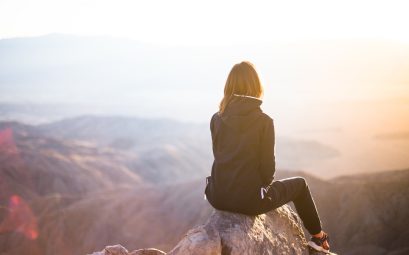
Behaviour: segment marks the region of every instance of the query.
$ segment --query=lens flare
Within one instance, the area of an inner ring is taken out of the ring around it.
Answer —
[[[27,238],[31,240],[37,239],[39,234],[38,231],[37,220],[30,207],[20,196],[16,195],[12,195],[9,200],[8,210],[8,214],[0,225],[0,233],[5,233],[14,231],[23,234]]]
[[[2,130],[0,130],[0,151],[3,155],[3,153],[7,155],[13,154],[17,154],[18,152],[18,150],[13,138],[13,130],[10,128],[6,128]]]

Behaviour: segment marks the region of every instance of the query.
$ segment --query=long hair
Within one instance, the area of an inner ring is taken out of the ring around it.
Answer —
[[[219,105],[219,116],[223,113],[226,107],[233,99],[235,94],[259,98],[263,95],[263,86],[262,86],[258,75],[252,63],[246,61],[242,62],[234,65],[229,74],[225,84],[224,91],[224,96]]]

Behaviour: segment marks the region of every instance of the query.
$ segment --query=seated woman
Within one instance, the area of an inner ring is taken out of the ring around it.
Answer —
[[[245,61],[235,65],[229,73],[224,89],[224,96],[220,103],[219,110],[211,118],[210,125],[213,148],[214,160],[210,176],[206,178],[207,182],[205,196],[213,207],[217,209],[241,213],[249,215],[258,215],[272,210],[292,201],[304,225],[312,236],[308,243],[314,250],[329,252],[328,236],[322,229],[316,207],[305,179],[301,177],[296,177],[279,180],[274,180],[275,168],[275,135],[273,119],[260,109],[262,101],[263,89],[256,71],[251,63]]]

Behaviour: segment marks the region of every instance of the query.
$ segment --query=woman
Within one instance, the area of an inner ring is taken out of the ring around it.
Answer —
[[[329,252],[328,235],[322,230],[320,220],[308,186],[304,178],[297,177],[274,181],[275,165],[275,135],[273,119],[259,109],[262,102],[263,89],[256,71],[250,62],[245,61],[234,65],[228,76],[224,90],[224,96],[220,103],[219,110],[212,116],[210,124],[213,148],[214,160],[211,173],[206,179],[205,197],[213,207],[217,209],[241,213],[249,215],[258,215],[274,209],[292,201],[304,225],[312,236],[308,244],[315,250]]]

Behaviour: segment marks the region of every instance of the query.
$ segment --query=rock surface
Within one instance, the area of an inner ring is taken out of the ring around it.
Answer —
[[[206,223],[189,231],[184,238],[168,254],[172,255],[187,254],[270,254],[307,254],[306,243],[298,216],[286,205],[277,209],[255,217],[251,217],[241,214],[215,210]]]
[[[238,254],[260,254],[264,255],[275,254],[285,255],[308,254],[321,254],[309,251],[299,217],[289,206],[285,205],[281,207],[264,214],[252,217],[241,214],[215,210],[205,224],[196,227],[188,231],[182,240],[170,251],[165,254],[172,255],[176,255],[193,254],[197,255]],[[144,254],[155,255],[164,254],[166,253],[155,249],[143,249],[134,251],[130,253],[121,246],[112,246],[106,248],[101,252],[94,253],[91,255],[109,255],[113,254],[124,255],[136,255]]]
[[[115,245],[111,246],[108,246],[103,250],[99,252],[95,252],[89,255],[159,255],[166,254],[166,253],[157,249],[152,248],[140,249],[129,252],[127,249],[120,245]]]

